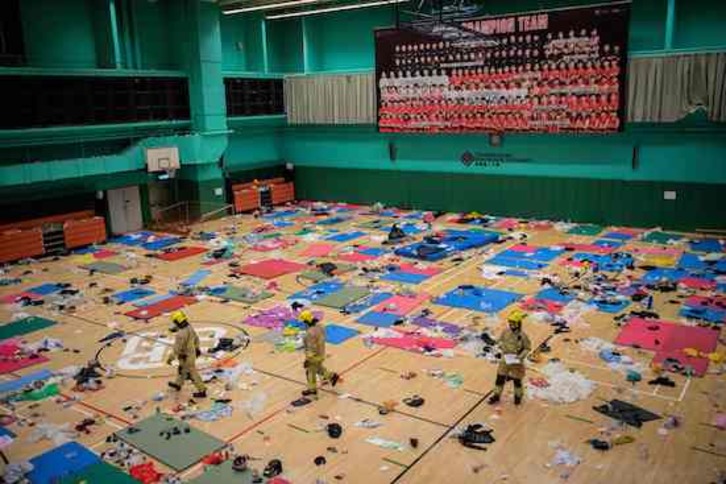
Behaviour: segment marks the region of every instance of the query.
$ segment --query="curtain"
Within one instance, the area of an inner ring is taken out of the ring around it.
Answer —
[[[630,60],[628,68],[626,122],[672,122],[680,119],[697,109],[705,109],[711,121],[726,122],[726,53],[709,53],[636,58]],[[285,99],[288,122],[292,124],[376,124],[376,104],[375,81],[373,72],[347,75],[319,75],[293,76],[285,78]]]
[[[704,109],[711,121],[726,122],[726,52],[712,54],[695,54],[631,59],[629,64],[628,81],[627,122],[672,122],[682,118],[697,109]]]
[[[286,77],[285,82],[285,99],[288,122],[292,124],[372,124],[376,123],[376,95],[373,73],[349,75],[315,75]]]

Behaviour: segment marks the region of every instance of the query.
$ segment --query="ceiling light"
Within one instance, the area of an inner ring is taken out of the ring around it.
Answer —
[[[321,0],[289,0],[291,1],[280,2],[239,8],[228,10],[224,10],[222,14],[229,15],[250,12],[265,10],[269,10],[287,7],[291,7],[316,3],[323,1]]]
[[[390,5],[408,2],[410,0],[382,0],[378,1],[356,4],[339,6],[319,9],[272,15],[266,17],[266,19],[271,20],[296,17],[313,15],[331,12],[340,11],[359,9],[378,6]]]

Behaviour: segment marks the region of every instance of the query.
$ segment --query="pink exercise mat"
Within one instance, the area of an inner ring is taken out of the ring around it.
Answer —
[[[422,267],[411,264],[400,264],[399,267],[400,271],[412,274],[428,276],[433,276],[439,274],[441,271],[441,269],[437,267]]]
[[[16,354],[19,348],[16,338],[15,339],[7,340],[0,344],[0,374],[5,374],[13,372],[20,369],[39,364],[48,362],[50,360],[44,356],[40,355],[32,357],[22,356],[24,357],[17,357]]]
[[[366,262],[377,258],[372,255],[367,254],[363,254],[356,252],[351,252],[353,253],[348,253],[337,256],[337,259],[344,261],[353,263],[362,262]]]
[[[404,316],[429,299],[429,296],[425,294],[420,294],[412,297],[397,295],[388,299],[374,307],[373,311],[399,315],[400,316]]]
[[[683,285],[690,288],[696,289],[707,290],[714,289],[717,285],[715,281],[713,280],[703,278],[691,277],[686,277],[677,282],[678,284]]]
[[[313,243],[306,248],[301,252],[301,255],[307,257],[322,257],[326,256],[335,249],[335,244],[329,243],[320,242],[318,243]]]
[[[27,292],[21,292],[19,293],[11,294],[0,297],[0,303],[5,304],[13,304],[17,302],[22,298],[26,297],[32,300],[41,300],[44,298],[36,294],[31,293]]]
[[[376,344],[384,346],[392,347],[408,351],[419,352],[423,352],[426,348],[439,349],[451,349],[456,346],[456,342],[450,339],[442,338],[427,337],[413,333],[411,334],[404,334],[400,337],[372,338],[372,341]]]
[[[499,229],[513,229],[519,226],[520,221],[518,219],[510,218],[505,218],[494,223],[492,227]]]
[[[537,251],[537,247],[522,244],[518,244],[509,248],[508,250],[525,253],[534,253]]]
[[[708,358],[694,357],[687,356],[682,350],[677,350],[673,351],[661,351],[655,354],[652,363],[660,365],[667,368],[666,359],[676,360],[681,366],[688,366],[693,369],[693,373],[697,376],[703,376],[707,371],[710,362]]]
[[[246,265],[238,268],[235,272],[265,279],[271,279],[279,277],[283,275],[298,272],[304,270],[307,266],[295,262],[279,259],[269,259],[267,260]]]
[[[565,243],[561,245],[568,250],[586,252],[598,254],[610,254],[614,250],[613,248],[603,247],[597,245],[591,244]]]
[[[726,297],[722,296],[704,297],[706,296],[692,296],[685,300],[685,305],[690,307],[699,308],[704,308],[720,310],[726,310]]]
[[[621,330],[614,342],[619,345],[630,346],[636,347],[647,350],[658,351],[667,349],[667,343],[674,330],[676,325],[664,321],[654,320],[649,320],[638,318],[632,318]]]

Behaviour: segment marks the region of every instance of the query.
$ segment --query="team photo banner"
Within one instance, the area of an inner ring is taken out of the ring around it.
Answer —
[[[402,28],[380,29],[375,31],[378,126],[380,132],[458,133],[482,132],[606,133],[620,131],[623,127],[625,98],[624,90],[629,17],[629,2],[602,6],[543,11],[521,14],[412,25]]]

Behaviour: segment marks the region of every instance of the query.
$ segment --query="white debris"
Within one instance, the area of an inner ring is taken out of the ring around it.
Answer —
[[[587,398],[592,393],[596,386],[594,382],[588,379],[582,374],[568,368],[561,362],[549,362],[539,371],[548,382],[548,386],[536,386],[529,383],[527,385],[528,394],[533,397],[555,403],[570,403]]]

